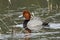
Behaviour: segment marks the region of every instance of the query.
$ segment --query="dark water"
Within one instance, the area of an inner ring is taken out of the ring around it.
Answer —
[[[47,22],[60,23],[60,0],[56,0],[55,2],[55,0],[51,0],[47,2],[46,0],[9,0],[11,1],[7,0],[0,0],[0,33],[3,34],[12,34],[10,35],[14,34],[12,33],[14,29],[17,33],[19,32],[23,29],[19,28],[12,28],[13,25],[20,24],[23,22],[23,18],[19,18],[18,16],[22,14],[22,11],[26,9],[30,11],[30,12],[34,12],[35,16],[38,16],[42,18],[42,20],[46,21]],[[52,34],[48,35],[40,36],[37,38],[31,38],[31,40],[60,40],[59,36],[60,38],[60,34],[56,34],[50,35]],[[43,32],[53,32],[60,31],[60,29],[54,30],[56,29],[41,29],[46,31]],[[6,40],[23,40],[25,39],[15,38],[9,38],[7,39]],[[2,39],[4,40],[6,39]],[[52,6],[51,7],[51,5],[52,5]]]

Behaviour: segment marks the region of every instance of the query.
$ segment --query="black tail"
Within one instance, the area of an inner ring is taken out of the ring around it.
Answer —
[[[48,22],[43,22],[43,24],[41,25],[45,26],[49,26]]]

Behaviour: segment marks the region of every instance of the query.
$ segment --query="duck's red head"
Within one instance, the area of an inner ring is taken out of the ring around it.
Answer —
[[[23,12],[23,16],[24,16],[26,20],[30,20],[31,16],[30,12],[28,10],[24,10]]]

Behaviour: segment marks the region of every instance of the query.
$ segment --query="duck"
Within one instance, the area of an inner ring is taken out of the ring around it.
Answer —
[[[22,17],[23,16],[25,18],[23,22],[23,27],[25,30],[26,31],[30,32],[29,33],[33,32],[37,32],[41,30],[43,28],[42,24],[43,25],[45,26],[49,24],[44,22],[43,22],[41,18],[37,16],[34,16],[34,15],[33,11],[31,14],[28,10],[24,10],[23,13],[24,14],[18,17]],[[21,25],[20,24],[20,26],[21,26]]]
[[[42,20],[40,17],[35,16],[33,12],[31,14],[29,14],[30,15],[30,18],[27,24],[28,29],[31,30],[31,32],[39,32],[42,28],[50,28],[50,29],[60,29],[60,23],[50,23],[50,22],[44,22]],[[23,28],[23,24],[16,25],[16,27],[20,27]],[[19,18],[23,17],[23,15],[20,15]],[[26,10],[27,11],[27,10]],[[24,11],[23,12],[24,12]],[[30,13],[30,12],[29,12]],[[26,16],[26,15],[25,15]]]

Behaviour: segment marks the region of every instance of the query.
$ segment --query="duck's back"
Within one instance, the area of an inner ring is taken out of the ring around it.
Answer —
[[[28,28],[33,31],[39,31],[42,27],[42,23],[41,19],[37,17],[32,17],[34,18],[30,20],[27,25]]]

